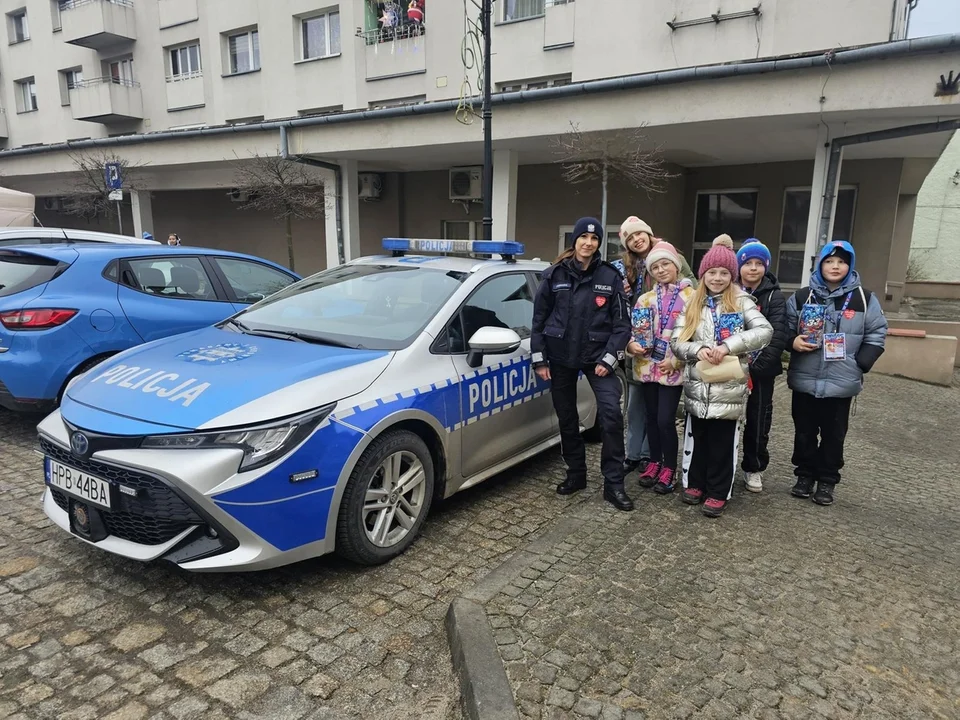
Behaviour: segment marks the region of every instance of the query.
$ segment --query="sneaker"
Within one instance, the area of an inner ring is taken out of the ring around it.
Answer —
[[[695,505],[699,504],[703,499],[703,490],[692,488],[687,488],[682,492],[681,499],[685,504]]]
[[[703,503],[702,512],[706,517],[717,518],[721,516],[728,501],[710,498]]]
[[[653,488],[655,493],[665,495],[673,492],[675,488],[675,470],[664,466],[660,471],[656,483]]]
[[[638,479],[640,487],[647,488],[653,487],[658,481],[661,468],[660,463],[649,462],[644,470],[640,474]]]
[[[817,505],[827,506],[833,504],[834,500],[833,495],[833,484],[824,482],[819,482],[813,500]]]
[[[745,486],[748,491],[756,493],[762,492],[763,487],[762,484],[762,473],[758,472],[745,472]]]
[[[643,458],[635,460],[629,458],[624,461],[624,473],[626,474],[638,470],[642,473],[650,462],[648,458]]]
[[[800,476],[791,491],[792,496],[803,499],[807,499],[812,495],[814,484],[814,480],[809,477]]]

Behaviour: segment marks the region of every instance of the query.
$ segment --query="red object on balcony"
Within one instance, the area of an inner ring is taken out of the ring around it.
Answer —
[[[408,20],[415,23],[422,23],[424,20],[424,12],[422,0],[419,3],[418,0],[411,0],[411,1],[408,7],[407,14]]]

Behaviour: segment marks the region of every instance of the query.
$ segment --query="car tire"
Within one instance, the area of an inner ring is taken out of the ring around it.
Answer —
[[[107,360],[112,355],[103,355],[91,358],[81,363],[70,375],[63,384],[57,397],[56,403],[59,407],[67,387],[73,379],[86,372],[101,363]]]
[[[593,426],[585,430],[582,434],[584,441],[588,443],[598,443],[602,441],[602,429],[598,418],[595,418],[595,422]],[[626,423],[626,407],[627,385],[624,373],[619,369],[614,372],[621,383],[622,390],[621,393],[621,411],[624,418],[624,423]]]
[[[414,542],[429,512],[434,492],[434,463],[426,444],[419,436],[407,430],[394,430],[380,436],[364,451],[350,476],[341,501],[337,524],[336,551],[340,556],[362,565],[376,565],[384,563],[401,554]]]

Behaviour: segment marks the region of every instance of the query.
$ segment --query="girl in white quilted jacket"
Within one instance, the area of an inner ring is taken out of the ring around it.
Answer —
[[[771,341],[773,330],[750,296],[735,284],[738,264],[728,236],[721,236],[704,256],[699,269],[700,286],[676,324],[671,344],[675,356],[686,364],[684,370],[684,402],[688,417],[685,433],[683,465],[683,501],[689,504],[703,503],[702,513],[709,517],[720,517],[731,495],[737,459],[738,424],[743,417],[749,390],[749,355],[762,349]]]

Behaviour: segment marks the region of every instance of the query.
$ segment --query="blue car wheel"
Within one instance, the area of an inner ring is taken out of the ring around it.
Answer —
[[[342,499],[337,525],[337,553],[349,560],[364,565],[380,565],[403,553],[415,540],[429,512],[434,493],[434,463],[426,444],[418,435],[405,430],[389,431],[374,441],[361,456],[350,477]]]

